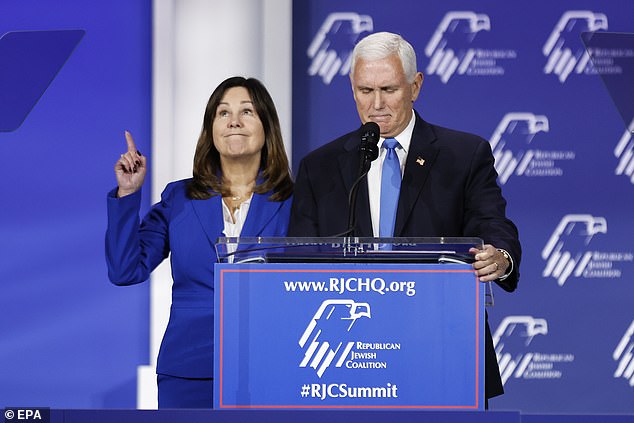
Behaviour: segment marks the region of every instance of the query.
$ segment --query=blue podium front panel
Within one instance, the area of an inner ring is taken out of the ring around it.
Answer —
[[[241,408],[323,408],[482,409],[484,404],[484,349],[483,340],[484,318],[484,285],[479,282],[470,265],[450,264],[352,264],[216,264],[215,319],[215,366],[214,407],[218,409]]]

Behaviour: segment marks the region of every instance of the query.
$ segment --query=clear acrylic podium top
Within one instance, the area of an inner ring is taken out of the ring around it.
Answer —
[[[373,238],[351,237],[330,238],[320,237],[223,237],[217,239],[216,250],[219,263],[356,263],[473,263],[474,257],[468,250],[473,247],[483,249],[483,241],[479,238],[448,237],[434,238],[409,237],[395,238]]]
[[[586,48],[588,55],[594,66],[594,70],[601,78],[617,109],[623,120],[626,127],[630,133],[634,134],[634,33],[615,33],[599,31],[595,32],[585,32],[580,35]]]

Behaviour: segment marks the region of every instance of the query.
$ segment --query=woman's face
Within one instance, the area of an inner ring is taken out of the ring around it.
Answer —
[[[255,160],[259,163],[261,152],[265,142],[264,128],[252,102],[249,92],[243,87],[234,87],[227,90],[217,108],[213,121],[212,128],[213,142],[220,155],[221,159],[228,160],[234,160],[238,159]]]

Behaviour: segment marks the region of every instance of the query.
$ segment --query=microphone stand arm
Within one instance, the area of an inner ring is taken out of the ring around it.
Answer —
[[[356,218],[355,212],[357,200],[357,195],[360,183],[366,176],[371,166],[371,162],[378,157],[378,145],[372,142],[363,143],[362,145],[363,156],[359,166],[358,177],[354,182],[350,191],[348,200],[349,204],[348,225],[347,231],[337,236],[347,236],[345,235],[354,236],[355,234]]]

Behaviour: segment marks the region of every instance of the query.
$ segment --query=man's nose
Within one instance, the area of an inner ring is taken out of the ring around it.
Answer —
[[[382,109],[384,106],[384,102],[382,92],[379,90],[378,89],[375,93],[374,100],[374,104],[373,104],[375,109]]]

